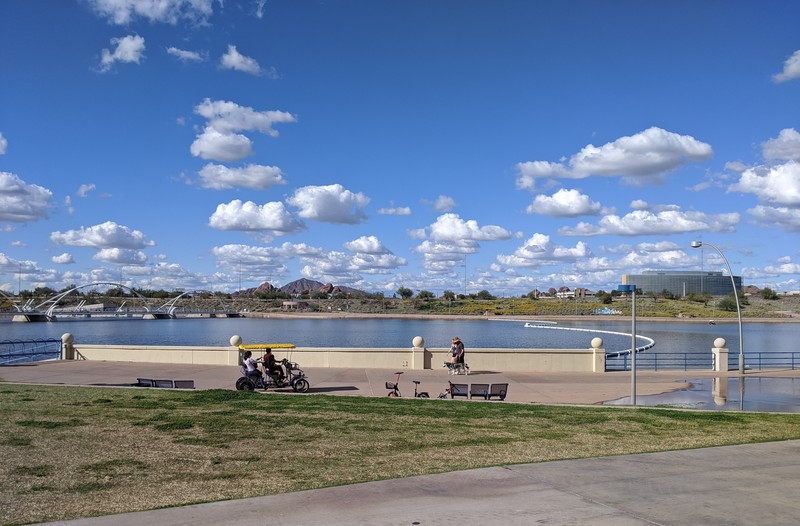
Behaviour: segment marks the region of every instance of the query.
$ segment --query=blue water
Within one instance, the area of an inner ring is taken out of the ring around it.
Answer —
[[[201,319],[144,320],[138,319],[69,320],[35,323],[12,323],[9,319],[0,320],[0,340],[56,338],[67,332],[73,334],[76,343],[99,344],[228,346],[231,335],[240,335],[245,343],[272,342],[289,342],[301,347],[410,347],[414,336],[422,336],[428,348],[449,348],[452,336],[459,336],[469,348],[589,348],[592,338],[601,336],[608,352],[630,349],[630,336],[607,334],[599,331],[630,333],[630,320],[586,321],[559,321],[554,327],[583,329],[590,332],[525,327],[524,322],[501,319],[314,319],[206,318]],[[714,325],[680,322],[645,322],[637,323],[637,334],[653,338],[657,344],[650,352],[686,352],[710,354],[715,338],[724,337],[732,354],[738,351],[738,327],[735,322]],[[744,338],[747,352],[769,351],[793,351],[800,332],[800,323],[744,323]],[[640,339],[636,346],[646,343]]]

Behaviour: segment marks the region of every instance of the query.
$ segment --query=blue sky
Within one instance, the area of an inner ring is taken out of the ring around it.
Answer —
[[[336,0],[5,0],[0,7],[0,288],[6,291],[110,281],[143,288],[234,291],[268,281],[278,286],[303,277],[390,295],[399,289],[519,295],[552,287],[615,289],[622,275],[652,270],[724,270],[724,263],[713,249],[690,249],[693,239],[719,246],[743,282],[790,292],[800,288],[800,3],[785,1],[642,1]]]

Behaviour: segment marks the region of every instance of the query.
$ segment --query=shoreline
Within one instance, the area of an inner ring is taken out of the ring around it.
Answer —
[[[417,320],[432,319],[455,320],[534,321],[630,321],[629,317],[618,315],[560,315],[550,316],[528,315],[501,316],[493,315],[488,316],[456,314],[403,314],[399,313],[391,314],[375,313],[333,312],[247,312],[240,315],[245,318],[305,319],[412,319]],[[696,318],[654,317],[637,316],[637,322],[661,322],[666,323],[673,322],[707,324],[709,320]],[[800,318],[796,317],[788,318],[743,318],[741,323],[800,323]],[[714,319],[715,324],[735,324],[739,322],[736,318]]]

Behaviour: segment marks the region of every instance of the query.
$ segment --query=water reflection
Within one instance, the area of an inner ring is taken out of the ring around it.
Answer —
[[[783,412],[800,413],[800,378],[723,377],[681,380],[690,384],[690,388],[684,390],[656,395],[637,396],[637,406],[666,406],[705,410],[736,410],[770,412]],[[630,396],[605,403],[611,405],[630,405]]]

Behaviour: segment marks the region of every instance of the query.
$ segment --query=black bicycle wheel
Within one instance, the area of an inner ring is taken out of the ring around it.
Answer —
[[[299,379],[294,383],[293,387],[295,391],[303,393],[308,392],[310,385],[309,383],[306,379],[303,378]]]
[[[418,398],[430,398],[429,394],[426,392],[422,392],[418,394]]]

